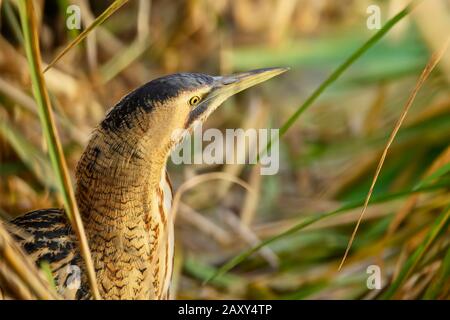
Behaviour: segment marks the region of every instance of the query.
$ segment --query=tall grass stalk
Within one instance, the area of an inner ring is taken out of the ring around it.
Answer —
[[[377,32],[360,47],[354,52],[325,79],[319,86],[288,119],[281,127],[279,131],[279,136],[273,139],[280,139],[292,126],[298,119],[320,96],[328,87],[332,84],[352,65],[366,52],[374,45],[390,30],[410,12],[417,3],[417,1],[413,0],[410,4],[392,18]],[[275,141],[271,139],[263,150],[261,155],[259,153],[259,158],[269,150],[271,146]]]
[[[100,297],[96,282],[92,259],[89,249],[87,240],[78,209],[69,175],[60,140],[59,140],[52,111],[49,97],[42,72],[42,65],[39,46],[39,40],[33,1],[21,0],[18,2],[24,40],[24,44],[29,66],[34,96],[39,108],[39,115],[44,134],[48,147],[51,162],[57,178],[59,189],[63,198],[66,212],[78,237],[80,245],[80,250],[85,262],[87,274],[94,298],[99,299]]]
[[[394,128],[383,151],[382,155],[380,159],[374,176],[362,210],[346,249],[344,255],[338,268],[340,270],[345,262],[357,232],[369,203],[376,183],[381,171],[389,149],[393,142],[405,119],[407,114],[413,103],[417,94],[446,51],[449,43],[450,37],[447,40],[439,51],[433,54],[423,71],[418,80],[405,105],[403,111]]]
[[[439,234],[447,227],[450,220],[450,206],[448,206],[437,218],[433,225],[427,233],[425,238],[419,246],[414,252],[407,260],[403,266],[397,277],[394,281],[382,295],[381,298],[384,299],[389,299],[393,298],[407,278],[411,274],[431,245],[436,239]]]
[[[263,247],[282,239],[326,218],[345,213],[349,210],[361,207],[365,204],[365,199],[358,199],[360,200],[350,202],[341,206],[338,209],[322,213],[315,214],[304,219],[300,222],[287,230],[272,237],[266,239],[257,245],[244,251],[228,261],[228,262],[221,267],[209,278],[204,282],[206,283],[211,281],[218,277],[223,275],[248,258]],[[373,197],[372,204],[382,203],[407,196],[412,194],[430,192],[444,188],[448,188],[449,184],[447,180],[443,182],[437,182],[431,185],[423,185],[419,188],[414,188],[407,190],[390,194],[375,196]]]
[[[2,223],[0,221],[0,279],[7,281],[7,279],[17,282],[26,287],[35,298],[46,300],[51,300],[60,298],[39,271],[36,266],[14,241]],[[22,299],[27,299],[31,298],[28,292],[24,292],[21,290],[10,289],[15,291],[13,292],[4,292],[7,296],[11,295],[16,296]],[[15,280],[11,273],[12,273],[19,278]],[[18,289],[16,284],[15,289]]]
[[[413,1],[391,19],[377,32],[360,47],[354,52],[334,71],[330,75],[305,101],[289,118],[282,126],[279,132],[279,136],[273,139],[280,139],[298,119],[302,113],[306,111],[329,86],[333,83],[352,65],[366,52],[374,45],[390,30],[409,13],[418,2],[413,0]],[[310,224],[317,221],[315,218],[321,219],[331,215],[337,212],[330,212],[301,223],[295,226],[283,233],[271,238],[248,250],[240,254],[236,257],[232,259],[218,270],[214,275],[207,280],[207,282],[225,273],[248,257],[253,253],[269,243],[282,238],[297,231]],[[258,157],[267,152],[270,148],[274,140],[270,140],[266,147]]]

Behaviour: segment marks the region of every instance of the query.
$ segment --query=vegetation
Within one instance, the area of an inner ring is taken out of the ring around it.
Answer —
[[[450,54],[447,50],[450,8],[444,0],[414,2],[405,8],[398,8],[395,1],[374,1],[380,7],[382,29],[371,30],[366,26],[368,2],[360,1],[237,1],[187,0],[172,2],[158,0],[110,1],[73,1],[81,9],[82,30],[69,30],[66,25],[70,1],[33,1],[36,18],[34,22],[28,1],[2,0],[0,5],[0,215],[5,220],[34,209],[65,206],[80,237],[84,237],[73,198],[70,179],[91,130],[120,98],[134,88],[162,74],[185,71],[219,74],[272,66],[289,66],[292,70],[281,77],[241,94],[218,110],[207,123],[208,128],[280,128],[280,172],[272,176],[261,176],[257,165],[168,165],[175,190],[180,190],[176,224],[176,251],[173,298],[315,299],[450,299],[449,195],[450,179]],[[368,267],[373,265],[380,267],[382,290],[372,290],[367,287]],[[47,286],[40,281],[28,281],[31,292],[38,298],[55,297],[44,292]],[[32,268],[14,249],[7,260]],[[11,242],[0,225],[0,249]],[[350,248],[349,240],[361,216],[361,223]],[[347,260],[339,267],[348,246]],[[85,259],[91,259],[85,244]],[[49,276],[44,264],[42,273]]]

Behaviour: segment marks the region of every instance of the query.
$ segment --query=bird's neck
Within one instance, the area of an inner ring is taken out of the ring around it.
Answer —
[[[159,152],[159,146],[144,137],[129,135],[123,137],[110,133],[106,133],[100,129],[96,129],[93,134],[78,164],[76,174],[77,187],[76,192],[77,200],[84,222],[87,226],[101,217],[103,225],[109,225],[113,228],[120,227],[126,220],[145,219],[151,212],[149,205],[151,201],[151,193],[156,190],[165,169],[166,157],[163,152]]]
[[[97,128],[78,164],[76,197],[88,239],[103,296],[109,298],[146,298],[157,297],[161,292],[159,275],[155,275],[154,265],[159,267],[159,261],[155,262],[155,253],[162,238],[166,238],[167,212],[161,211],[161,180],[165,181],[166,150],[162,150],[160,144],[143,136],[128,135],[125,137]]]

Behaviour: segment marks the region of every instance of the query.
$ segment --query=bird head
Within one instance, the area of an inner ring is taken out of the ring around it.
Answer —
[[[138,132],[142,135],[150,136],[161,145],[169,149],[180,143],[186,133],[191,131],[197,125],[202,123],[228,98],[243,90],[276,76],[288,70],[288,68],[266,68],[225,76],[213,76],[196,73],[178,73],[155,79],[151,81],[127,95],[109,112],[101,125],[104,130],[113,131],[120,136],[120,133],[126,133],[134,129],[134,135]]]

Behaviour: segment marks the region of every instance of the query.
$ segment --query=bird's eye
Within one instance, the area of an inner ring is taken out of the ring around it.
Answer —
[[[194,96],[190,98],[189,103],[190,106],[194,106],[198,104],[200,101],[201,100],[199,96]]]

